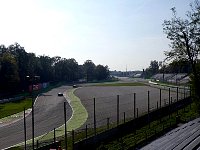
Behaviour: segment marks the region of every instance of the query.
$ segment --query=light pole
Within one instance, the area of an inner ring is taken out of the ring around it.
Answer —
[[[25,107],[24,109],[24,149],[26,150],[26,124],[25,111]]]
[[[163,84],[165,80],[165,74],[164,76],[165,72],[165,62],[164,60],[162,65],[163,71]]]

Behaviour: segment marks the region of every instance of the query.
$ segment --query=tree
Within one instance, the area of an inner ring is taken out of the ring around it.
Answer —
[[[32,77],[39,76],[40,78],[39,82],[69,82],[77,81],[79,79],[83,79],[84,77],[89,81],[96,80],[97,78],[100,80],[107,78],[109,71],[107,66],[98,65],[97,70],[95,64],[90,60],[85,61],[84,65],[78,65],[75,59],[72,58],[68,59],[57,56],[51,58],[51,57],[43,55],[41,56],[37,56],[33,53],[27,53],[24,48],[17,43],[13,43],[7,47],[4,45],[0,45],[0,91],[1,89],[0,95],[11,94],[16,94],[16,92],[20,92],[25,90],[28,86],[28,81],[26,77],[28,76]]]
[[[95,65],[92,61],[93,60],[86,60],[83,65],[84,69],[84,71],[87,83],[89,81],[91,81],[95,79],[95,70],[96,66]]]
[[[78,79],[84,79],[85,75],[84,77],[84,69],[83,65],[78,65]]]
[[[172,73],[187,73],[187,74],[191,73],[191,67],[190,63],[186,60],[177,60],[179,61],[175,60],[171,62],[168,67],[169,67],[169,72]]]
[[[36,64],[37,64],[36,70],[36,74],[39,75],[40,75],[40,80],[41,82],[45,82],[52,81],[53,79],[53,69],[52,65],[53,63],[53,59],[48,56],[42,55],[44,56],[40,56],[36,59],[38,60]]]
[[[151,61],[150,64],[149,69],[148,67],[145,71],[145,77],[148,78],[149,78],[157,73],[158,73],[159,69],[159,65],[158,61],[154,60],[155,61]]]
[[[17,43],[10,45],[7,49],[8,52],[12,54],[15,58],[17,63],[19,76],[20,82],[20,88],[22,88],[24,90],[27,86],[26,76],[30,74],[27,73],[28,66],[27,63],[24,62],[28,62],[29,59],[28,58],[27,53],[24,48],[25,47],[22,47]]]
[[[109,71],[108,66],[105,66],[105,67],[102,65],[97,65],[96,68],[95,72],[96,74],[96,79],[99,80],[104,80],[108,78],[109,76]]]
[[[168,60],[177,60],[184,59],[189,61],[187,62],[190,62],[192,68],[192,72],[194,81],[195,93],[199,100],[200,96],[200,92],[198,92],[200,89],[200,75],[198,71],[196,66],[198,61],[200,50],[200,6],[198,1],[197,0],[192,4],[191,5],[191,11],[186,14],[186,19],[183,19],[179,17],[177,17],[177,14],[175,8],[171,8],[173,15],[171,19],[172,20],[165,20],[163,24],[163,28],[164,32],[167,36],[167,37],[171,42],[170,46],[171,50],[169,51],[165,51],[165,55],[166,55]]]
[[[4,55],[2,54],[5,53],[7,50],[6,46],[2,44],[1,46],[0,44],[0,56]]]
[[[149,70],[150,69],[152,73],[153,74],[154,74],[158,73],[159,69],[159,65],[158,61],[154,60],[155,61],[151,61],[150,64]]]
[[[1,59],[1,60],[0,64],[1,62],[0,77],[0,83],[1,87],[0,88],[4,90],[16,91],[17,89],[17,88],[19,81],[18,67],[15,59],[13,55],[7,52],[5,53],[4,53]]]
[[[78,79],[78,64],[75,59],[71,58],[72,59],[66,59],[65,64],[65,69],[68,71],[66,72],[68,81],[74,81]]]

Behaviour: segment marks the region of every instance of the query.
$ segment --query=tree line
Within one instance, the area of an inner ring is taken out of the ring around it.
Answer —
[[[190,3],[190,10],[186,12],[186,17],[182,18],[178,16],[175,8],[172,8],[172,18],[169,20],[165,20],[163,24],[163,30],[169,40],[171,41],[170,46],[170,50],[166,51],[165,50],[166,59],[169,60],[184,60],[188,61],[191,67],[191,76],[193,88],[194,96],[194,98],[198,107],[199,113],[200,111],[200,60],[199,62],[200,54],[200,1],[196,0],[192,3]]]
[[[166,35],[166,36],[170,41],[170,50],[166,50],[165,53],[166,57],[165,61],[169,61],[171,62],[169,66],[172,66],[173,71],[178,72],[180,71],[180,66],[177,70],[177,65],[184,64],[185,64],[187,73],[190,73],[190,76],[192,80],[193,92],[193,97],[196,101],[197,106],[200,114],[200,59],[200,4],[199,0],[196,0],[192,3],[190,3],[190,10],[186,12],[185,16],[186,17],[182,18],[177,15],[176,7],[171,9],[172,13],[172,18],[168,20],[165,20],[163,24],[163,30]],[[148,70],[151,74],[153,70],[154,71],[151,67],[151,66],[156,64],[156,71],[159,71],[158,70],[158,62],[153,62],[153,64],[149,66]],[[162,68],[164,70],[169,69],[169,67],[167,68],[165,64]]]
[[[171,73],[176,74],[181,73],[185,73],[189,75],[192,73],[192,68],[190,62],[186,60],[180,59],[182,60],[174,60],[168,64],[163,61],[159,61],[155,60],[151,61],[149,67],[144,70],[144,77],[146,78],[150,78],[154,75],[160,73]]]
[[[36,82],[63,82],[61,81],[68,82],[78,81],[81,79],[87,82],[97,80],[105,80],[109,78],[109,70],[108,66],[99,65],[95,65],[91,60],[86,60],[83,65],[79,65],[74,58],[66,59],[59,56],[51,57],[43,55],[41,56],[37,56],[33,53],[29,53],[25,51],[24,47],[21,46],[17,43],[7,46],[3,45],[0,45],[0,92],[6,92],[4,91],[13,92],[18,92],[22,90],[26,90],[31,81],[32,83],[36,75],[40,79]]]

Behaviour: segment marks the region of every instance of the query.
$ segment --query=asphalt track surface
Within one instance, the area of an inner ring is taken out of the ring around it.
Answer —
[[[136,108],[138,108],[138,115],[143,115],[141,114],[147,113],[148,99],[148,91],[151,93],[149,94],[150,100],[150,109],[156,109],[157,107],[157,101],[160,107],[159,99],[160,101],[160,89],[148,86],[107,86],[109,87],[103,86],[87,86],[89,87],[85,87],[77,89],[74,94],[79,97],[82,103],[87,110],[88,112],[88,119],[85,125],[87,124],[88,128],[93,128],[94,116],[94,97],[95,99],[95,110],[97,126],[102,126],[107,124],[107,118],[109,118],[110,123],[116,123],[117,121],[117,95],[119,95],[119,119],[122,121],[124,118],[124,112],[126,117],[126,118],[130,118],[130,119],[134,117],[134,112],[133,93],[136,93]],[[169,100],[169,94],[168,90],[162,90],[162,92],[161,105],[164,106]],[[172,101],[176,101],[176,93],[171,91],[170,96],[171,98],[172,96]],[[181,99],[180,95],[179,94],[179,99]]]
[[[56,95],[60,92],[65,92],[66,90],[72,88],[69,86],[64,86],[53,89],[50,91],[39,96],[35,104],[34,111],[34,120],[35,127],[34,125],[35,130],[34,135],[35,133],[35,137],[42,135],[54,129],[55,128],[59,127],[64,124],[64,102],[66,101],[64,97],[63,96],[59,97]],[[24,124],[23,119],[9,125],[4,126],[0,128],[0,149],[4,149],[19,143],[24,142]],[[31,120],[32,122],[32,117],[31,112],[26,118],[27,139],[27,140],[32,138],[32,125]],[[66,107],[67,113],[66,111],[67,116],[67,120],[69,120],[72,114],[72,110],[68,103],[66,103]]]

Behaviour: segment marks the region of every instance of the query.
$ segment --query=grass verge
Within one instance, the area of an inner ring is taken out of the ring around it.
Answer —
[[[80,127],[87,121],[88,115],[87,111],[83,105],[82,104],[80,100],[77,96],[74,95],[74,91],[77,89],[73,89],[69,91],[68,92],[69,102],[73,110],[73,114],[71,118],[68,122],[67,125],[68,131],[71,131]]]
[[[25,109],[23,108],[27,109],[31,107],[32,105],[32,99],[30,98],[24,98],[26,99],[15,102],[6,103],[4,104],[0,104],[0,119],[14,114],[21,112]]]
[[[73,114],[69,121],[67,121],[67,131],[70,132],[73,130],[74,130],[81,127],[86,121],[88,116],[87,110],[85,108],[82,104],[79,98],[74,95],[74,91],[77,89],[71,89],[70,91],[69,89],[65,95],[66,100],[67,99],[73,110]],[[45,134],[35,138],[35,141],[39,140],[38,141],[40,146],[43,143],[47,142],[48,143],[52,143],[52,141],[54,137],[54,131],[51,131]],[[65,132],[64,127],[64,125],[63,125],[56,129],[56,137],[60,137],[58,139],[62,138]],[[16,145],[15,144],[15,148],[22,149],[22,147],[24,144],[24,142],[23,142]],[[31,145],[32,141],[33,140],[28,140],[27,143],[29,145]]]
[[[25,109],[27,109],[32,107],[32,98],[26,98],[24,99],[19,101],[2,104],[0,104],[0,119],[6,117],[23,111],[25,107]],[[58,87],[62,85],[62,83],[59,83],[53,86],[51,84],[50,86],[44,89],[37,91],[33,92],[33,94],[34,100],[36,96],[41,93],[47,92],[54,88]],[[30,96],[30,93],[24,93],[16,95],[16,97],[19,96],[28,96],[26,97]]]

